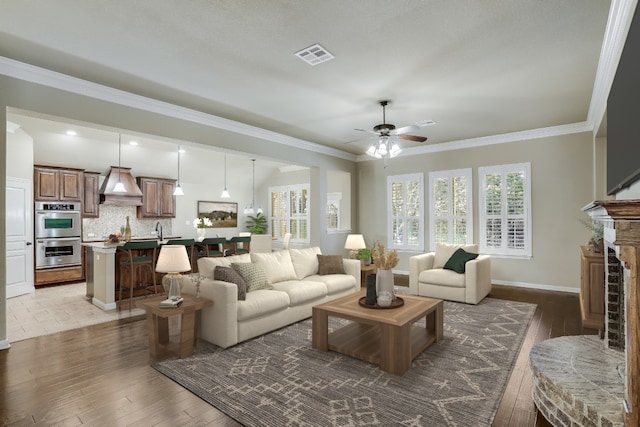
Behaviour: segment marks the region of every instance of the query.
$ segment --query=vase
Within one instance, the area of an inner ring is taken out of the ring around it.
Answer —
[[[366,291],[365,304],[370,305],[375,305],[377,300],[376,285],[376,274],[371,274],[366,277]]]
[[[197,241],[199,242],[203,241],[206,235],[206,229],[204,228],[197,228]]]
[[[389,292],[393,297],[394,293],[394,280],[393,271],[390,269],[378,269],[376,276],[376,292],[378,296],[383,292]]]

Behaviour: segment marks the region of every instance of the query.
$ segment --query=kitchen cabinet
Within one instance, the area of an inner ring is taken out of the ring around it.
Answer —
[[[176,180],[171,179],[148,177],[137,177],[137,183],[143,194],[142,201],[142,206],[137,206],[137,218],[175,218],[176,212],[176,199],[173,194],[176,184]]]
[[[34,199],[37,201],[73,201],[82,202],[84,182],[82,170],[37,166],[34,169]]]
[[[99,218],[99,173],[95,172],[88,172],[84,171],[84,192],[82,212],[83,218]]]
[[[604,252],[591,252],[587,246],[580,246],[581,260],[581,287],[579,296],[583,327],[597,329],[603,331],[604,327],[605,303],[605,283]]]

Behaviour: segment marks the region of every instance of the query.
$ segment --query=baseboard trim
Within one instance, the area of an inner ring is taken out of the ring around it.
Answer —
[[[5,350],[10,348],[11,346],[9,341],[7,340],[0,340],[0,350]]]
[[[117,308],[117,306],[115,302],[111,303],[106,303],[101,301],[94,297],[92,299],[92,303],[103,310],[107,311],[109,310],[113,310]]]
[[[541,290],[562,292],[579,294],[580,290],[579,288],[559,286],[553,285],[537,284],[522,282],[516,282],[497,280],[492,280],[492,285],[505,286],[534,289]]]

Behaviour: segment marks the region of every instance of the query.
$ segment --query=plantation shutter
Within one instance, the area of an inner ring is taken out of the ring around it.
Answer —
[[[308,243],[309,239],[308,228],[309,215],[308,214],[308,194],[309,190],[308,185],[295,185],[291,186],[287,186],[268,188],[271,195],[271,214],[272,236],[278,238],[283,238],[287,232],[292,233],[291,240],[293,242]]]
[[[473,243],[472,198],[472,174],[471,169],[432,172],[429,174],[430,186],[430,249],[435,251],[436,243],[465,244]]]
[[[480,210],[481,232],[480,252],[508,256],[531,256],[531,229],[530,186],[530,163],[517,164],[479,168],[479,174],[481,178],[481,203]]]
[[[423,190],[423,181],[422,174],[408,174],[388,177],[388,188],[387,195],[389,208],[388,221],[389,248],[420,251],[424,249],[423,240],[424,219],[422,198]]]

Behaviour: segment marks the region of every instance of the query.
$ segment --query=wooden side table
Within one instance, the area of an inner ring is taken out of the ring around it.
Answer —
[[[363,263],[361,263],[361,287],[366,287],[367,285],[367,276],[370,274],[375,274],[377,271],[377,267],[375,264],[371,263],[370,265],[366,265]]]
[[[183,301],[179,308],[161,308],[159,305],[162,300],[166,299],[166,295],[148,298],[137,301],[136,305],[146,311],[150,356],[156,360],[160,352],[160,346],[165,345],[169,343],[169,332],[168,321],[169,317],[181,315],[181,329],[180,333],[179,358],[190,357],[197,342],[197,329],[199,325],[199,313],[202,308],[208,307],[213,305],[213,301],[202,297],[197,298],[193,295],[183,294]]]

